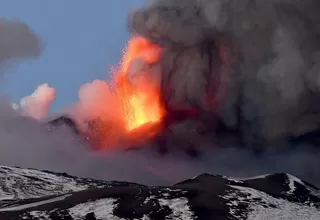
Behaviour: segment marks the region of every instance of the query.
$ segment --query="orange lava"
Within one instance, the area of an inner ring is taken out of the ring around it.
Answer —
[[[93,111],[101,116],[89,123],[89,129],[86,135],[93,147],[98,150],[109,150],[114,148],[123,147],[136,144],[142,142],[158,133],[161,128],[161,122],[165,113],[163,106],[160,100],[160,92],[159,83],[154,76],[156,71],[152,72],[151,65],[156,63],[160,59],[162,51],[161,47],[148,41],[144,38],[135,36],[130,39],[122,57],[122,61],[118,70],[113,72],[113,79],[109,85],[113,85],[109,88],[101,91],[101,100],[96,98]]]
[[[91,127],[88,137],[94,147],[99,150],[106,150],[134,144],[145,140],[157,134],[161,128],[161,121],[165,113],[163,106],[160,100],[160,91],[159,84],[150,72],[150,68],[143,68],[145,65],[150,66],[159,60],[163,49],[157,45],[152,43],[141,37],[132,37],[129,41],[126,49],[123,55],[119,70],[114,72],[113,80],[111,83],[113,87],[108,95],[104,94],[103,97],[109,97],[110,100],[96,100],[97,103],[96,108],[103,108],[103,103],[107,103],[108,107],[104,111],[105,116],[91,123]]]
[[[129,75],[133,64],[137,59],[143,60],[143,63],[148,64],[152,64],[159,60],[162,50],[159,46],[152,43],[141,37],[132,37],[129,41],[123,56],[120,70],[115,76],[115,86],[116,92],[121,101],[123,117],[126,129],[129,131],[136,129],[147,124],[160,122],[164,114],[164,110],[160,101],[160,95],[159,86],[154,82],[150,76],[150,73],[145,73],[143,69],[138,69],[137,78],[134,83],[130,79]]]

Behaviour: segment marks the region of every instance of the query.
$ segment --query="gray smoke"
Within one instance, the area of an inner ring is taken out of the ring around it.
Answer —
[[[128,151],[118,150],[102,152],[93,152],[90,146],[84,143],[81,137],[75,135],[70,128],[56,127],[55,131],[48,132],[47,125],[33,118],[20,115],[12,109],[10,103],[1,98],[0,115],[0,159],[1,165],[18,166],[25,168],[34,168],[67,173],[73,175],[108,180],[129,181],[153,185],[172,184],[205,172],[215,174],[229,175],[236,177],[245,177],[277,172],[287,172],[315,184],[320,185],[319,160],[320,152],[312,149],[302,148],[281,153],[268,152],[258,157],[247,149],[241,149],[235,145],[230,145],[226,148],[219,148],[218,143],[215,149],[204,148],[200,158],[193,159],[178,150],[162,157],[150,146],[138,151],[132,150]],[[199,145],[204,144],[199,141]]]
[[[0,21],[0,63],[7,61],[18,60],[29,57],[38,57],[41,52],[41,47],[42,45],[39,39],[29,27],[25,24],[19,21],[11,21],[1,18]]]
[[[320,4],[317,0],[300,1],[274,0],[267,1],[259,0],[250,1],[224,0],[155,0],[149,2],[146,6],[134,11],[129,18],[129,27],[132,32],[147,38],[162,45],[166,48],[166,52],[161,62],[163,69],[161,73],[162,84],[170,85],[170,95],[166,86],[162,89],[170,108],[178,108],[183,105],[196,106],[205,111],[218,114],[226,125],[240,130],[247,144],[253,144],[263,141],[270,141],[303,134],[319,128],[319,95],[320,33],[318,8]],[[213,103],[209,102],[206,97],[209,90],[214,94]]]

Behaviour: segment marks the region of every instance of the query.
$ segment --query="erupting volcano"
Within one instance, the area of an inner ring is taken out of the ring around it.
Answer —
[[[120,68],[113,72],[113,78],[110,84],[112,87],[111,91],[114,103],[112,103],[112,111],[117,112],[111,117],[106,113],[109,116],[93,122],[94,132],[88,136],[99,142],[100,148],[107,149],[113,146],[126,143],[129,139],[132,144],[133,139],[136,139],[137,133],[143,134],[144,140],[150,137],[154,134],[155,130],[150,128],[159,127],[165,114],[164,108],[161,102],[159,82],[157,84],[156,76],[146,70],[145,65],[151,65],[159,61],[162,51],[161,47],[141,37],[133,36],[129,41],[123,55]],[[149,129],[143,129],[147,127]]]
[[[239,145],[260,150],[272,146],[276,146],[284,140],[289,142],[292,137],[296,137],[319,130],[319,105],[314,105],[320,96],[318,73],[319,50],[318,29],[304,29],[304,21],[310,21],[314,28],[319,22],[318,14],[311,5],[316,3],[300,3],[304,19],[298,17],[300,28],[295,29],[295,17],[288,8],[267,2],[273,6],[260,7],[252,15],[250,7],[256,8],[254,1],[245,7],[239,7],[236,2],[197,1],[187,0],[168,1],[158,0],[132,11],[128,19],[129,32],[135,37],[130,39],[119,68],[115,72],[111,83],[113,87],[104,99],[102,94],[95,106],[101,114],[90,119],[101,118],[102,122],[95,122],[94,130],[99,129],[93,134],[100,140],[108,140],[106,146],[122,146],[123,140],[132,146],[132,140],[149,140],[151,134],[153,138],[150,142],[163,146],[168,149],[193,146],[197,149],[206,146],[215,147],[219,145],[215,141],[219,139],[228,140],[223,135],[231,135]],[[277,14],[283,14],[285,23],[279,25]],[[105,113],[101,110],[107,102],[109,106]],[[291,3],[283,3],[291,9]],[[136,138],[138,133],[142,138]],[[155,130],[158,135],[154,136]]]

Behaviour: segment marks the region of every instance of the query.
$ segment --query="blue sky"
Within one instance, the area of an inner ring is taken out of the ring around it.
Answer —
[[[57,89],[57,98],[52,107],[55,112],[64,106],[76,101],[78,89],[83,83],[91,81],[95,79],[107,79],[111,65],[115,65],[119,62],[122,51],[129,36],[126,24],[127,15],[129,10],[142,4],[145,0],[93,0],[95,1],[70,0],[64,1],[60,0],[52,1],[34,0],[30,1],[20,0],[1,0],[0,16],[9,19],[19,19],[27,24],[37,33],[44,43],[44,49],[41,57],[35,60],[31,60],[25,61],[16,66],[14,66],[6,76],[6,82],[2,89],[7,93],[13,102],[18,102],[20,98],[33,92],[37,85],[47,82]]]

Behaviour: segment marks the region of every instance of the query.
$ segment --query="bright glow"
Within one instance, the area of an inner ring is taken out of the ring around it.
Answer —
[[[142,59],[146,64],[151,64],[159,60],[161,49],[159,46],[155,45],[140,37],[133,37],[129,42],[126,50],[124,53],[122,64],[119,75],[116,81],[116,87],[117,93],[122,101],[123,105],[124,117],[127,129],[130,130],[134,129],[146,124],[151,123],[159,122],[163,115],[163,109],[160,100],[160,90],[147,74],[150,74],[141,72],[137,73],[139,79],[133,84],[129,79],[132,71],[130,68],[137,59]]]

